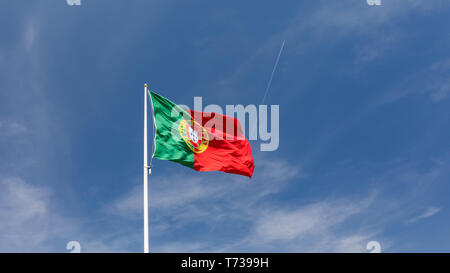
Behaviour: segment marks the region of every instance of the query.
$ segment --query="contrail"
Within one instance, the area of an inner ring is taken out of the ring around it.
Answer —
[[[261,104],[263,104],[270,88],[274,75],[275,72],[281,55],[284,48],[285,42],[285,40],[284,39],[281,47],[277,58],[271,75],[270,79],[266,88],[266,90],[263,98]]]

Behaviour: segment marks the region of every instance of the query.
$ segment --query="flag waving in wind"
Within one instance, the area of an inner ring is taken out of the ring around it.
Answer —
[[[238,120],[234,118],[216,113],[197,112],[192,110],[185,110],[160,95],[153,92],[149,92],[154,116],[155,127],[156,127],[154,158],[173,161],[194,169],[198,171],[219,171],[247,176],[251,178],[253,173],[254,167],[250,144],[243,134],[241,126]]]

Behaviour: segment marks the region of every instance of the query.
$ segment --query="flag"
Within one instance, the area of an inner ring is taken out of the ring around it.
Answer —
[[[160,95],[153,92],[149,92],[150,94],[156,130],[154,142],[155,148],[153,156],[155,158],[172,161],[194,169],[198,171],[219,171],[247,176],[251,178],[253,173],[254,167],[250,144],[242,132],[241,126],[239,122],[236,118],[223,115],[216,113],[198,112],[184,109]]]

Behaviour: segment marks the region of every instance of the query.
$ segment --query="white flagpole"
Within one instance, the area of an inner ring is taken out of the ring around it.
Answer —
[[[149,175],[148,156],[148,148],[147,144],[148,140],[147,133],[147,108],[148,84],[144,84],[145,90],[144,122],[144,253],[149,253],[149,234],[148,211],[148,179]]]

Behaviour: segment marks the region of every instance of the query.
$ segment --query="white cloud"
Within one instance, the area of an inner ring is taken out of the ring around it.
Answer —
[[[34,24],[32,20],[30,20],[30,21],[27,25],[26,29],[24,33],[24,47],[28,53],[29,52],[32,50],[32,49],[34,45],[36,34],[36,30],[34,26]]]
[[[447,98],[450,93],[450,83],[449,79],[450,73],[450,59],[443,59],[424,67],[419,70],[412,73],[408,74],[391,88],[386,91],[379,97],[374,99],[373,103],[367,111],[370,111],[380,106],[396,102],[411,95],[422,95],[430,98],[432,102],[439,102]]]
[[[450,94],[450,82],[449,78],[450,74],[450,59],[442,60],[437,62],[430,67],[427,72],[427,80],[430,84],[429,88],[425,88],[425,90],[431,92],[431,100],[434,102],[439,102],[443,100],[448,98]]]
[[[63,128],[63,124],[58,121],[60,115],[55,115],[55,106],[52,102],[48,90],[44,87],[42,79],[47,79],[45,62],[42,62],[42,55],[37,50],[39,30],[38,24],[42,9],[42,4],[32,4],[19,15],[18,22],[24,22],[15,27],[13,32],[17,32],[17,40],[10,39],[11,46],[4,49],[6,53],[0,64],[0,70],[4,79],[0,84],[1,94],[0,107],[4,116],[0,117],[0,247],[0,251],[37,252],[58,251],[65,252],[64,242],[72,239],[79,225],[78,221],[64,215],[63,211],[64,203],[63,197],[54,194],[52,184],[62,185],[68,182],[54,175],[62,164],[67,164],[68,158],[66,153],[68,136]],[[64,155],[66,162],[50,160],[51,154]],[[70,195],[70,191],[65,191],[64,195]]]
[[[238,199],[244,199],[248,202],[254,202],[267,195],[278,192],[284,188],[286,181],[295,178],[304,178],[305,176],[300,166],[295,166],[286,161],[277,159],[271,160],[259,160],[255,159],[259,171],[251,181],[247,178],[234,175],[218,173],[200,173],[199,175],[187,176],[182,174],[168,175],[154,175],[150,176],[150,190],[149,192],[150,208],[157,210],[170,210],[185,209],[186,205],[207,200],[223,200],[235,201]],[[120,197],[111,204],[106,207],[111,207],[110,212],[113,212],[124,215],[131,215],[142,210],[142,185],[137,185],[134,189]]]
[[[59,247],[53,245],[54,240],[65,236],[73,231],[73,226],[71,226],[71,221],[60,216],[56,209],[52,205],[50,201],[52,193],[49,189],[42,187],[32,185],[19,178],[2,178],[0,182],[0,251],[5,252],[28,252],[53,251]],[[59,248],[63,252],[65,246],[61,245]]]
[[[3,219],[0,223],[0,236],[2,243],[0,244],[4,247],[3,251],[12,249],[8,247],[26,246],[29,244],[34,245],[38,244],[46,238],[45,234],[33,229],[37,227],[41,227],[47,225],[47,205],[43,199],[49,194],[45,189],[30,186],[20,179],[5,179],[0,182],[1,193],[0,191],[0,219]]]
[[[269,161],[257,158],[257,166],[262,169],[250,180],[245,177],[220,173],[201,173],[193,175],[176,174],[163,176],[159,175],[152,175],[150,179],[150,225],[152,240],[158,240],[179,229],[195,223],[213,228],[224,222],[241,221],[246,222],[250,221],[257,205],[269,195],[278,193],[287,186],[287,182],[296,178],[301,180],[304,175],[300,167],[278,159]],[[142,219],[142,185],[137,186],[104,208],[111,214],[126,219]],[[203,243],[199,246],[196,242],[182,241],[164,241],[153,249],[164,252],[182,247],[188,247],[183,251],[198,251],[203,250],[214,251],[223,246],[209,243]]]
[[[400,18],[408,16],[412,13],[428,13],[432,10],[439,9],[449,5],[448,1],[440,0],[431,1],[403,0],[385,2],[381,8],[371,7],[364,3],[357,4],[353,3],[344,3],[340,1],[326,1],[326,3],[317,3],[309,10],[300,9],[293,17],[287,26],[279,32],[267,38],[266,42],[258,43],[259,47],[252,50],[253,54],[242,60],[231,75],[218,81],[218,86],[230,90],[229,86],[235,84],[246,77],[247,73],[253,73],[256,67],[261,66],[261,62],[267,66],[267,81],[273,64],[273,55],[278,52],[281,41],[286,40],[286,50],[283,54],[287,55],[283,62],[289,62],[290,58],[296,55],[302,56],[319,45],[327,44],[331,50],[334,44],[341,42],[349,37],[363,37],[349,49],[355,52],[355,64],[360,65],[384,56],[392,48],[401,44],[405,35],[392,23]],[[236,93],[243,91],[236,86]],[[360,67],[349,67],[352,71]],[[314,64],[310,64],[311,69],[315,68]]]
[[[434,215],[440,211],[440,208],[436,207],[430,207],[424,212],[423,213],[408,220],[407,223],[414,223],[418,221],[422,220],[426,218],[428,218]]]
[[[153,251],[163,253],[170,253],[191,252],[202,252],[206,247],[208,247],[203,244],[199,243],[182,243],[173,242],[169,243],[165,243],[161,245],[155,246],[155,250],[154,248]]]
[[[183,251],[222,250],[227,251],[239,249],[248,250],[268,250],[352,252],[364,251],[366,242],[374,234],[373,229],[357,227],[342,231],[341,226],[366,213],[371,204],[350,198],[338,201],[328,200],[306,204],[293,204],[292,208],[280,207],[269,202],[268,196],[279,193],[289,187],[290,182],[301,183],[304,175],[300,167],[281,160],[260,160],[257,165],[259,175],[250,181],[230,175],[214,175],[200,174],[202,178],[181,175],[151,176],[151,228],[153,239],[161,239],[175,230],[201,221],[211,226],[209,230],[228,222],[242,222],[250,227],[246,232],[239,232],[227,243],[206,240],[202,243],[170,239],[152,248],[162,252]],[[142,185],[138,186],[104,208],[122,222],[116,233],[105,234],[101,232],[83,231],[80,223],[62,215],[51,201],[52,193],[48,188],[35,186],[17,177],[0,180],[0,251],[65,251],[64,247],[50,243],[55,238],[81,241],[83,251],[124,251],[136,241],[141,242],[142,233],[130,232],[123,228],[124,216],[139,220],[142,214]],[[336,11],[337,3],[312,15],[309,22],[302,22],[302,16],[287,30],[264,45],[263,50],[279,46],[280,37],[288,36],[300,48],[322,41],[328,32],[341,29],[338,34],[342,35],[366,27],[361,21],[380,25],[388,20],[381,15],[371,15],[341,8]],[[43,89],[38,87],[39,81],[30,89],[28,95],[32,99],[23,99],[18,91],[23,78],[38,77],[41,64],[36,56],[32,66],[28,66],[28,55],[15,62],[9,78],[15,78],[8,87],[14,98],[2,103],[18,109],[25,104],[30,105],[29,115],[31,128],[49,128],[52,120],[48,114],[48,103]],[[18,121],[0,121],[0,136],[15,136],[26,133],[29,129]],[[20,50],[31,50],[36,46],[37,28],[30,23],[25,29]],[[298,32],[315,29],[316,36],[311,42],[303,41]],[[432,95],[432,100],[439,101],[446,97],[449,92],[438,88]],[[384,52],[370,52],[371,47],[364,47],[362,51],[369,54],[367,59],[372,60]],[[38,151],[29,156],[40,160],[43,155]],[[428,217],[438,212],[426,211],[420,219]],[[5,57],[11,61],[22,55],[16,51],[14,57]],[[41,103],[29,104],[25,102],[37,99]],[[394,40],[381,45],[390,47]],[[44,139],[48,132],[39,132]],[[265,52],[259,49],[256,54]],[[248,67],[251,62],[244,62]],[[239,69],[239,74],[246,69]],[[277,242],[284,243],[277,246]]]
[[[152,250],[158,252],[245,252],[249,251],[328,252],[368,252],[365,248],[368,241],[376,234],[372,226],[361,224],[347,230],[343,228],[348,222],[363,217],[374,202],[377,194],[372,194],[361,200],[350,199],[328,200],[292,205],[288,208],[270,203],[268,196],[286,190],[289,186],[288,181],[300,183],[305,176],[299,167],[278,159],[269,161],[261,159],[257,167],[264,171],[258,172],[253,180],[243,179],[237,176],[211,174],[211,179],[205,179],[204,173],[193,177],[178,175],[151,177],[150,200],[150,223]],[[131,215],[136,215],[136,219],[142,219],[142,189],[138,187],[107,206],[115,209],[118,216],[127,218]],[[193,225],[209,231],[204,234],[182,239],[169,239],[168,234],[174,235]],[[232,225],[236,230],[232,236],[225,241],[215,236],[209,237],[217,230],[227,233],[224,225]]]
[[[141,233],[129,230],[123,219],[120,229],[110,229],[109,226],[114,224],[114,219],[108,219],[100,225],[100,230],[93,228],[91,222],[86,219],[80,219],[69,216],[61,210],[61,204],[56,201],[54,192],[46,187],[33,185],[19,178],[2,178],[0,182],[0,252],[68,252],[65,245],[70,241],[80,241],[82,252],[125,252],[135,248],[135,243],[141,240]]]
[[[334,251],[332,252],[345,253],[356,253],[367,252],[366,248],[367,244],[373,236],[374,235],[368,234],[370,235],[351,235],[347,237],[343,237],[336,241],[332,242],[330,242],[331,246]]]
[[[20,123],[16,121],[12,121],[4,119],[0,119],[0,137],[11,137],[15,136],[22,135],[28,131],[27,127]]]
[[[405,216],[415,208],[410,203],[434,181],[439,178],[441,170],[447,167],[443,162],[423,173],[417,172],[411,163],[397,162],[383,173],[371,178],[375,181],[390,181],[389,186],[396,187],[400,185],[412,189],[403,193],[401,197],[386,194],[390,192],[389,188],[384,188],[383,195],[376,190],[364,197],[323,198],[319,201],[311,201],[299,200],[298,204],[291,202],[287,205],[273,203],[274,199],[266,197],[263,188],[272,188],[272,195],[289,190],[289,185],[276,180],[276,169],[283,165],[288,169],[294,169],[292,165],[280,163],[275,159],[272,169],[267,165],[268,173],[274,172],[274,176],[266,180],[261,175],[251,182],[262,187],[253,188],[243,181],[222,181],[214,177],[214,181],[196,180],[179,180],[168,177],[159,190],[154,190],[154,194],[179,194],[171,197],[179,201],[158,202],[159,206],[151,208],[151,229],[156,230],[152,235],[153,251],[168,252],[368,252],[366,246],[368,242],[374,240],[381,243],[383,252],[388,250],[393,244],[383,234],[385,227],[402,222]],[[168,238],[168,234],[181,234],[194,226],[206,230],[204,234],[182,238]],[[227,234],[226,225],[232,226],[233,235],[224,240],[213,234]],[[194,189],[184,196],[181,189],[186,187],[206,187],[202,190]],[[428,217],[438,212],[436,208],[427,211],[419,218]],[[293,183],[301,181],[302,171],[289,180]],[[280,170],[286,174],[290,171]],[[210,189],[211,185],[218,187]],[[384,183],[377,186],[383,187]],[[155,178],[158,182],[163,181]]]
[[[349,199],[335,200],[328,200],[312,203],[308,205],[300,206],[289,209],[286,208],[267,210],[253,223],[253,227],[248,236],[238,243],[239,247],[253,251],[271,251],[304,252],[366,252],[365,248],[368,240],[378,233],[360,223],[352,228],[348,226],[348,222],[356,219],[360,219],[367,210],[374,202],[376,195],[372,194],[369,197],[361,201]],[[346,226],[345,230],[342,226]]]
[[[450,93],[450,81],[447,82],[442,84],[441,86],[437,87],[437,90],[432,93],[431,98],[434,102],[438,102],[441,101],[446,98],[449,97]]]
[[[326,232],[330,227],[340,223],[361,210],[358,207],[350,204],[336,204],[320,202],[291,211],[285,209],[265,212],[265,215],[256,222],[256,230],[257,242],[267,242],[283,240],[291,240],[305,236],[312,235],[320,235]]]

